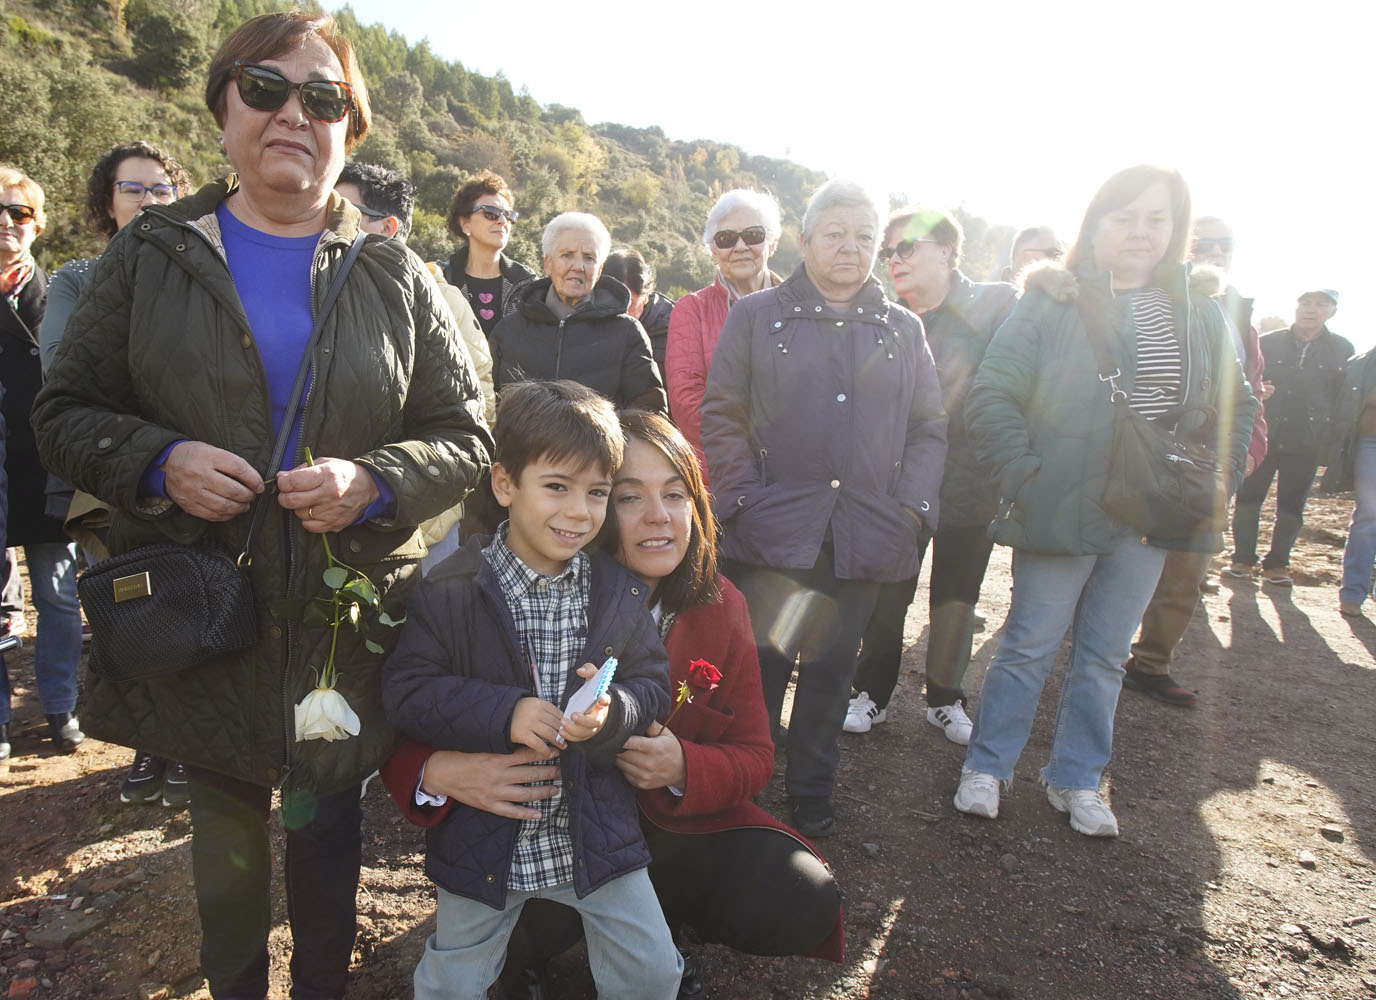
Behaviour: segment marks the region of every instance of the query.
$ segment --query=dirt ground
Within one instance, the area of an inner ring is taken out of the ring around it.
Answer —
[[[846,963],[758,958],[691,942],[711,998],[1157,998],[1376,998],[1376,806],[1372,744],[1376,694],[1376,623],[1339,617],[1336,590],[1350,500],[1317,498],[1296,554],[1294,590],[1241,582],[1206,597],[1177,655],[1174,676],[1200,693],[1194,710],[1169,707],[1124,691],[1108,784],[1123,833],[1116,841],[1080,837],[1047,803],[1034,778],[1047,753],[1057,690],[1048,690],[1015,786],[994,823],[959,815],[950,805],[963,753],[923,719],[921,697],[926,601],[914,604],[903,679],[886,723],[865,736],[845,736],[837,795],[838,835],[822,844],[845,894]],[[0,986],[10,998],[203,998],[186,815],[157,806],[121,806],[117,790],[131,752],[90,740],[72,757],[48,752],[27,649],[9,660],[17,687],[13,758],[0,781]],[[420,867],[422,844],[375,783],[368,789],[358,945],[349,997],[364,1000],[410,996],[410,975],[432,923],[433,899]],[[997,645],[1010,587],[1008,552],[998,550],[980,604],[990,624],[979,636],[969,687],[975,693]],[[554,970],[559,996],[590,998],[592,984],[579,955],[569,955]],[[286,997],[285,957],[290,948],[279,894],[274,938],[274,996]],[[787,816],[778,779],[760,797],[764,807]]]

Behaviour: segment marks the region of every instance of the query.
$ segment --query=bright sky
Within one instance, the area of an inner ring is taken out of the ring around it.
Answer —
[[[1275,313],[1293,321],[1294,300],[1309,287],[1332,287],[1340,291],[1340,310],[1330,326],[1362,349],[1376,344],[1376,291],[1369,279],[1376,212],[1370,40],[1376,27],[1376,6],[1365,1],[1162,0],[1150,3],[949,0],[943,6],[884,0],[781,4],[700,0],[692,5],[645,2],[614,8],[530,0],[510,9],[462,0],[354,0],[353,9],[363,23],[380,22],[485,75],[503,71],[518,92],[524,85],[539,103],[577,107],[588,121],[659,127],[673,140],[714,139],[863,182],[877,192],[965,208],[992,221],[1017,227],[1047,221],[1069,242],[1094,191],[1116,169],[1146,160],[1178,166],[1191,186],[1196,213],[1225,217],[1239,237],[1232,283],[1257,300],[1256,318]]]

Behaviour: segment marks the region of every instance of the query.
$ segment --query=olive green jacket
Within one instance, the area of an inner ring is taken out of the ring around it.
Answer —
[[[234,553],[242,548],[250,516],[214,524],[189,515],[166,499],[139,497],[141,477],[159,454],[176,440],[197,440],[237,453],[268,479],[274,428],[263,366],[224,256],[214,209],[238,187],[233,174],[170,206],[152,206],[113,239],[80,300],[33,413],[45,466],[112,507],[108,544],[113,554],[154,542],[215,543]],[[423,547],[416,525],[461,500],[489,466],[491,447],[475,372],[423,263],[398,241],[369,236],[322,330],[313,356],[314,376],[304,400],[302,443],[314,456],[353,459],[385,482],[396,498],[393,518],[360,523],[328,538],[337,556],[366,573],[380,589],[385,610],[400,619]],[[270,507],[253,542],[251,572],[260,635],[256,646],[162,679],[120,686],[91,675],[81,717],[87,733],[256,783],[331,792],[359,781],[385,760],[395,738],[381,711],[379,679],[383,657],[365,651],[362,638],[347,627],[338,633],[338,689],[363,721],[360,736],[337,742],[294,740],[294,706],[311,689],[330,648],[330,630],[274,619],[268,608],[276,599],[319,594],[326,559],[323,542],[265,496]],[[317,309],[357,231],[358,213],[333,195],[314,259],[312,302]]]

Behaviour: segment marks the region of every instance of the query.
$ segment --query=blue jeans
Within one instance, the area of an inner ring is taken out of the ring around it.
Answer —
[[[76,586],[76,543],[50,542],[23,546],[30,579],[31,601],[38,615],[34,646],[34,666],[36,687],[44,714],[70,713],[74,710],[77,698],[77,673],[81,655],[81,621]],[[7,672],[0,670],[0,723],[11,722],[10,686]]]
[[[1342,582],[1339,597],[1340,601],[1360,604],[1369,596],[1373,567],[1376,562],[1376,436],[1363,436],[1359,440],[1355,458],[1356,502],[1343,555]]]
[[[1124,531],[1114,541],[1108,554],[1079,556],[1043,555],[1016,550],[1013,557],[1013,596],[1000,647],[990,666],[980,698],[964,766],[1009,781],[1032,729],[1041,693],[1068,627],[1073,626],[1069,663],[1055,722],[1050,760],[1041,773],[1047,785],[1080,789],[1098,789],[1102,772],[1111,757],[1114,716],[1131,639],[1153,594],[1164,563],[1166,551],[1143,544],[1138,536]]]
[[[489,985],[496,981],[505,959],[508,940],[527,899],[549,899],[566,904],[580,913],[586,936],[590,966],[599,998],[626,1000],[676,1000],[683,966],[646,870],[640,869],[611,880],[579,900],[571,883],[534,891],[508,890],[506,906],[501,910],[438,888],[436,931],[428,940],[414,975],[415,1000],[485,1000]]]

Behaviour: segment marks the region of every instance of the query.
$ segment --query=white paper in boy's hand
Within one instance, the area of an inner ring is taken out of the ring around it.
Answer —
[[[572,694],[563,715],[564,719],[570,719],[574,713],[586,713],[606,691],[611,683],[618,665],[616,657],[609,657],[603,665],[593,676],[586,679],[581,687]]]

